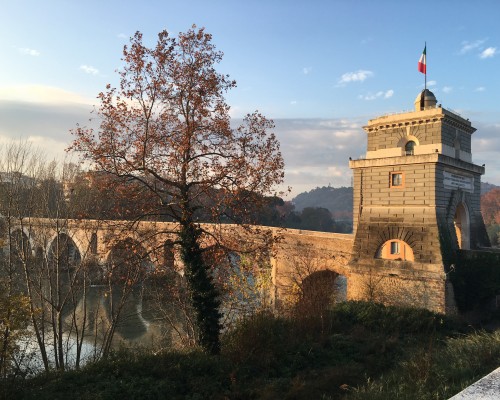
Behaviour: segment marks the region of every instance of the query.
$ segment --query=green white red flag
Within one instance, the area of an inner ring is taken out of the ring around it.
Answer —
[[[426,74],[426,46],[425,46],[422,54],[419,60],[418,65],[418,71],[424,74]]]

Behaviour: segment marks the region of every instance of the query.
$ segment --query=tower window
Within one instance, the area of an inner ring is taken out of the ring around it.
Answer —
[[[400,254],[400,251],[399,242],[395,241],[391,241],[393,242],[390,242],[390,254],[394,255],[396,254]]]
[[[391,172],[390,175],[390,187],[404,187],[404,176],[403,172]]]
[[[414,153],[414,148],[416,144],[414,141],[408,141],[405,146],[405,151],[406,155],[413,155]]]

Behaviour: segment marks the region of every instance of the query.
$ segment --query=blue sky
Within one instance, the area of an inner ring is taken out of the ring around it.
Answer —
[[[351,180],[347,157],[357,158],[366,151],[366,137],[362,127],[370,119],[382,114],[411,110],[416,94],[422,89],[424,76],[417,71],[417,62],[427,40],[428,85],[443,106],[469,118],[478,130],[473,136],[473,161],[477,164],[486,163],[486,173],[482,180],[500,185],[500,111],[498,74],[500,70],[500,1],[420,1],[374,0],[358,1],[295,0],[127,1],[104,0],[70,1],[0,0],[0,143],[23,138],[40,147],[50,158],[60,156],[71,140],[69,129],[87,122],[97,94],[109,83],[115,86],[123,46],[137,29],[144,34],[145,41],[153,44],[159,31],[166,29],[175,35],[194,24],[205,27],[213,36],[213,42],[225,55],[218,71],[229,74],[239,85],[226,96],[235,118],[257,109],[275,121],[286,165],[286,183],[291,186],[294,194],[328,184],[335,186],[349,185]]]

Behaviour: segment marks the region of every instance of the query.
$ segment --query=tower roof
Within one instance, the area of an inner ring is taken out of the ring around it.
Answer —
[[[434,94],[428,89],[423,89],[417,96],[414,103],[415,107],[415,111],[419,111],[424,110],[430,108],[435,108],[437,103],[437,100]]]

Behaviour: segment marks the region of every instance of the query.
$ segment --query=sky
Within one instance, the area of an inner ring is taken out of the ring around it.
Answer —
[[[72,139],[69,129],[88,124],[93,106],[98,106],[97,95],[109,84],[117,86],[123,48],[136,31],[142,32],[145,44],[154,45],[158,32],[165,29],[175,36],[195,24],[213,35],[213,43],[225,55],[217,70],[236,80],[238,86],[225,96],[235,120],[256,109],[276,123],[275,129],[285,161],[285,184],[293,189],[289,197],[322,186],[351,186],[348,158],[359,158],[366,153],[366,135],[362,128],[368,120],[381,115],[412,110],[414,101],[424,84],[424,75],[418,72],[417,64],[426,42],[427,46],[427,84],[443,107],[470,119],[477,131],[472,136],[473,163],[487,165],[483,180],[500,186],[500,23],[500,1],[428,0],[411,1],[389,0],[162,0],[64,0],[0,0],[0,145],[10,141],[28,140],[50,158],[61,158]]]

